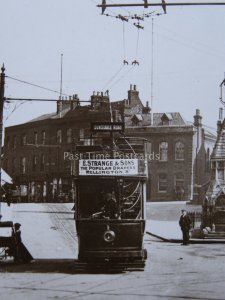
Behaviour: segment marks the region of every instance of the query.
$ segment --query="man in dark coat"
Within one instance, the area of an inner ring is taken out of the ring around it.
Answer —
[[[188,245],[189,243],[190,236],[189,233],[191,226],[191,220],[189,216],[187,214],[186,210],[182,209],[184,210],[181,210],[182,214],[180,217],[179,224],[180,225],[183,236],[183,245]]]

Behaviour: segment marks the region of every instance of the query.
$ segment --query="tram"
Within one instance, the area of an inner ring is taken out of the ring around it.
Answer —
[[[144,232],[145,232],[147,163],[145,154],[146,144],[145,140],[137,137],[128,137],[124,136],[124,124],[121,122],[94,122],[92,126],[90,139],[84,141],[76,146],[75,174],[76,198],[76,207],[75,218],[78,241],[78,261],[96,265],[116,265],[131,266],[144,269],[146,258],[147,260],[147,252],[143,245]]]

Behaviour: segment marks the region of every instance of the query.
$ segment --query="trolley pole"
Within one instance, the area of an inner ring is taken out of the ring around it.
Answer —
[[[0,194],[1,192],[0,199],[0,222],[1,220],[1,216],[2,218],[1,211],[2,191],[2,186],[1,182],[2,178],[1,179],[2,171],[2,141],[3,123],[3,115],[4,101],[4,97],[5,79],[5,72],[4,63],[1,69],[0,82]]]

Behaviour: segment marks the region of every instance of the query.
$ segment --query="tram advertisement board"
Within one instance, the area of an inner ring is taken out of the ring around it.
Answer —
[[[137,159],[90,159],[84,160],[86,159],[83,159],[79,160],[79,175],[84,176],[131,176],[140,175],[139,164],[139,160]]]

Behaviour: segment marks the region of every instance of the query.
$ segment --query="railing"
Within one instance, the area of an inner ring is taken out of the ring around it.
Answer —
[[[208,227],[212,228],[214,223],[220,223],[218,218],[216,214],[217,211],[205,211],[201,212],[188,212],[188,214],[190,217],[192,221],[192,228],[203,228]]]
[[[193,212],[188,212],[188,214],[192,222],[192,226],[190,227],[194,228],[198,228],[201,227],[203,219],[203,215],[202,212],[195,212],[191,211]]]

